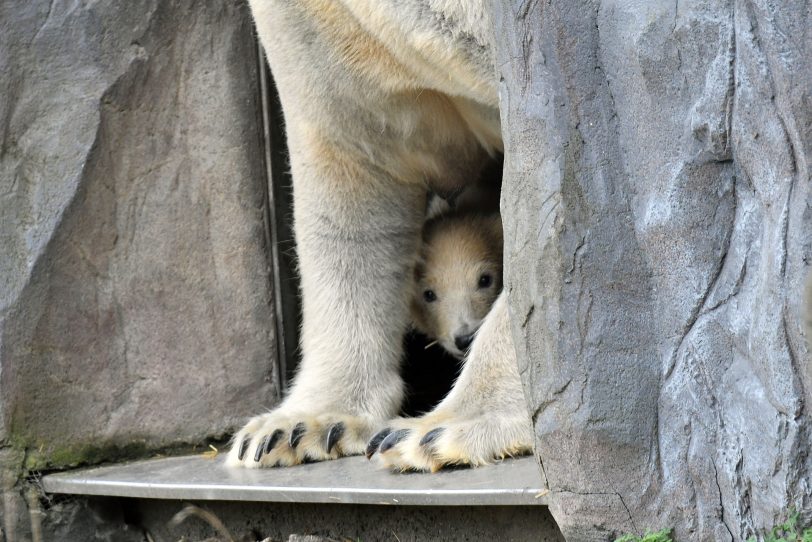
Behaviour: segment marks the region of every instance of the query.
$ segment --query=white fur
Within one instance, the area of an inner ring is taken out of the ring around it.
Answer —
[[[410,429],[409,436],[392,448],[376,456],[380,464],[398,470],[424,470],[435,471],[446,465],[463,464],[478,466],[508,456],[521,455],[532,451],[533,435],[522,387],[518,372],[515,352],[510,336],[507,297],[503,291],[480,328],[460,376],[451,392],[431,413],[416,419],[400,419],[389,424],[393,430]],[[420,441],[428,432],[440,428],[442,433],[431,444],[421,446]]]
[[[413,326],[431,340],[435,340],[447,351],[459,359],[463,358],[466,347],[456,345],[457,341],[473,336],[490,310],[502,288],[502,224],[498,213],[483,212],[478,209],[449,210],[435,216],[424,226],[423,237],[415,277],[414,293],[411,308]],[[483,279],[489,280],[485,285],[479,283]]]
[[[236,436],[226,463],[249,467],[283,465],[360,453],[371,435],[397,413],[404,391],[398,372],[402,337],[408,324],[409,282],[417,252],[427,185],[447,189],[462,186],[475,176],[485,156],[501,149],[496,87],[483,0],[250,0],[251,9],[276,80],[285,116],[294,186],[294,223],[303,294],[302,365],[288,396],[274,411],[253,418]],[[441,409],[449,434],[441,442],[456,452],[440,456],[439,463],[469,462],[475,464],[516,451],[526,451],[532,442],[507,327],[507,311],[502,302],[477,337],[463,375]],[[404,446],[402,459],[387,461],[396,468],[435,468]],[[278,429],[285,438],[255,462],[257,447]],[[327,433],[339,424],[344,431],[332,450],[326,451]],[[297,446],[289,446],[287,439],[299,423],[306,428]],[[482,401],[482,386],[488,386],[488,401]],[[469,437],[454,439],[456,427]],[[248,446],[240,458],[244,438]]]

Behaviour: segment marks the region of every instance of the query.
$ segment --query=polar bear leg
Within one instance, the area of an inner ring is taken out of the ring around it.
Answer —
[[[361,453],[368,438],[399,410],[404,388],[399,373],[402,339],[408,324],[408,280],[413,267],[425,205],[425,189],[420,185],[405,184],[389,177],[350,148],[340,148],[341,143],[324,143],[318,130],[308,137],[291,138],[290,144],[294,181],[294,223],[303,297],[302,364],[287,398],[272,412],[255,417],[237,434],[226,463],[250,467],[285,465]]]
[[[460,377],[447,397],[431,412],[420,418],[393,420],[369,442],[366,451],[368,458],[375,454],[379,463],[395,470],[420,470],[435,471],[447,465],[481,465],[503,457],[526,454],[532,450],[533,434],[518,370],[516,357],[510,334],[506,295],[503,291],[493,306],[476,337]]]
[[[404,391],[399,372],[403,335],[407,327],[409,294],[406,289],[414,266],[425,207],[426,185],[434,182],[450,192],[475,178],[486,152],[501,149],[495,86],[483,47],[463,33],[457,42],[442,33],[427,41],[413,33],[426,25],[420,20],[407,18],[382,30],[380,18],[401,12],[384,9],[397,3],[250,0],[252,13],[275,78],[284,113],[294,184],[294,224],[303,296],[302,364],[288,397],[271,412],[253,418],[236,436],[226,463],[248,467],[286,465],[362,452],[368,439],[398,412]],[[450,43],[459,43],[460,51],[442,50]],[[438,15],[427,23],[446,20]],[[431,59],[442,63],[432,68]]]

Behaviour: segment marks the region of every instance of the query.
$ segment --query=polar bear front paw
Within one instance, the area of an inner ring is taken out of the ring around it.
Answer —
[[[287,414],[278,411],[254,417],[235,436],[226,460],[226,466],[252,468],[296,465],[307,462],[320,461],[351,455],[358,455],[364,452],[366,443],[380,423],[376,425],[372,420],[365,417],[337,414],[310,415],[300,414]]]
[[[449,416],[435,416],[430,414],[422,418],[394,420],[387,428],[376,433],[368,443],[365,451],[367,458],[376,457],[379,464],[396,471],[424,471],[435,472],[445,467],[458,465],[481,466],[503,458],[523,455],[532,452],[533,435],[529,420],[525,417],[478,416],[469,418]]]

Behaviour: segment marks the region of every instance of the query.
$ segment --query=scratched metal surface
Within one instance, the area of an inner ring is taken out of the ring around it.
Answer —
[[[472,469],[460,469],[431,474],[397,474],[378,469],[361,456],[294,467],[258,470],[232,469],[224,467],[222,458],[210,459],[199,455],[156,459],[47,475],[42,480],[45,492],[142,498],[236,501],[455,506],[465,505],[546,505],[545,491],[535,460],[531,457],[506,460],[493,465]]]

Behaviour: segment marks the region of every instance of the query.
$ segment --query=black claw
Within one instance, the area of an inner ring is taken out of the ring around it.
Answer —
[[[255,462],[259,462],[264,452],[264,448],[268,438],[266,434],[260,441],[255,451],[254,460]]]
[[[298,422],[294,427],[291,432],[289,439],[289,445],[293,450],[297,447],[306,429],[304,422]]]
[[[251,437],[250,433],[244,436],[239,448],[238,455],[238,460],[243,460],[243,459],[250,444]]]
[[[365,452],[366,458],[369,459],[373,456],[378,449],[382,441],[391,433],[391,429],[388,427],[383,429],[374,435],[368,443]]]
[[[277,429],[265,440],[265,444],[263,453],[266,454],[270,453],[271,451],[279,441],[283,435],[283,430]]]
[[[326,444],[326,450],[328,455],[338,441],[343,435],[345,431],[345,426],[343,422],[338,422],[330,427],[327,435]]]
[[[396,445],[401,441],[408,436],[409,430],[405,429],[401,429],[393,432],[386,437],[381,443],[379,449],[380,453],[384,453]]]
[[[423,436],[419,442],[420,447],[427,447],[433,443],[442,433],[444,430],[443,426],[432,430],[427,433]]]

